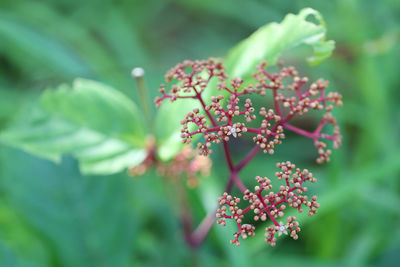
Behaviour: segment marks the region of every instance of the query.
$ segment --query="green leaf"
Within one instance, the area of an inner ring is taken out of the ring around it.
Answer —
[[[7,51],[7,57],[9,57],[24,70],[29,74],[33,67],[40,65],[41,69],[35,71],[37,72],[44,69],[51,73],[56,73],[64,76],[75,76],[80,73],[85,75],[90,74],[90,71],[82,60],[70,49],[67,46],[45,34],[40,30],[20,22],[8,14],[1,12],[0,19],[0,37],[2,41],[1,48]]]
[[[251,78],[251,73],[255,72],[255,66],[263,60],[267,60],[269,66],[274,65],[283,51],[293,48],[302,44],[306,44],[312,46],[314,54],[306,60],[312,65],[318,64],[331,55],[334,45],[334,41],[325,41],[326,30],[324,22],[319,12],[310,8],[304,8],[296,15],[289,13],[281,23],[269,23],[259,29],[246,39],[241,42],[232,49],[225,60],[225,66],[229,77],[234,77]],[[159,157],[163,160],[169,160],[181,149],[182,145],[180,137],[180,132],[181,126],[179,122],[183,119],[183,115],[200,105],[195,100],[185,99],[170,103],[164,102],[159,111],[156,121],[157,137],[159,148]],[[204,93],[205,99],[215,95],[227,93],[218,91],[215,83],[211,83]],[[320,24],[316,24],[306,20],[310,15],[314,16]]]
[[[312,56],[307,59],[312,66],[322,62],[325,59],[330,56],[335,45],[333,41],[325,41],[326,29],[323,19],[319,12],[310,8],[304,8],[296,15],[292,14],[288,14],[281,23],[270,23],[260,28],[249,37],[241,42],[231,50],[225,62],[229,77],[242,77],[248,74],[255,71],[255,66],[263,60],[267,61],[269,66],[275,65],[280,55],[284,51],[302,44],[306,44],[312,46],[314,52]],[[316,24],[306,20],[311,15],[321,24]]]
[[[156,128],[155,128],[158,151],[157,150],[158,156],[161,160],[167,161],[176,155],[181,149],[183,145],[181,139],[180,134],[180,130],[182,126],[180,123],[186,113],[198,106],[198,104],[196,101],[189,99],[184,99],[188,101],[177,101],[172,103],[166,100],[159,109],[157,115],[155,123]]]
[[[30,232],[36,233],[43,245],[39,247],[40,243],[27,240],[27,230],[12,229],[11,225],[2,225],[1,235],[15,248],[20,266],[77,266],[132,266],[131,260],[140,226],[142,220],[138,214],[137,207],[132,204],[132,179],[126,179],[125,173],[111,176],[81,176],[74,161],[65,156],[60,165],[55,165],[50,162],[22,153],[14,149],[2,148],[0,152],[0,162],[5,163],[0,170],[0,187],[9,206],[17,213],[19,221],[23,220],[28,226]],[[38,264],[25,264],[30,259]],[[24,164],[24,168],[20,168],[20,161]],[[24,246],[19,244],[26,239]],[[3,233],[8,230],[4,236]]]
[[[25,266],[30,267],[49,266],[49,252],[38,236],[29,226],[15,209],[3,196],[8,193],[3,193],[0,208],[0,223],[2,226],[0,229],[0,266]],[[5,181],[2,179],[1,184]]]
[[[128,167],[139,164],[145,158],[144,141],[144,128],[140,113],[135,104],[128,98],[118,91],[94,81],[79,79],[74,81],[72,88],[64,84],[56,90],[46,90],[42,95],[39,102],[35,105],[30,113],[25,113],[24,117],[19,119],[11,128],[0,134],[0,141],[54,161],[59,162],[62,154],[73,154],[79,161],[81,171],[86,174],[109,174],[118,172]]]

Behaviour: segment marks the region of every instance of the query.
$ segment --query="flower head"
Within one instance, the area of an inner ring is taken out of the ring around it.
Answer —
[[[278,227],[277,225],[276,227],[275,227],[278,232],[279,236],[283,235],[282,234],[283,232],[286,236],[288,234],[287,230],[287,226],[285,226],[281,221]]]
[[[182,122],[181,137],[183,143],[190,143],[192,139],[199,136],[204,138],[197,143],[199,154],[206,156],[213,152],[210,145],[222,143],[232,177],[233,172],[238,172],[260,151],[272,154],[285,137],[286,130],[293,132],[313,140],[318,152],[317,163],[328,162],[332,151],[328,148],[329,140],[335,149],[341,145],[340,130],[331,112],[334,106],[342,106],[341,95],[333,92],[327,92],[328,82],[321,79],[308,85],[309,78],[300,76],[295,67],[282,67],[278,73],[270,73],[266,71],[266,62],[261,63],[253,76],[255,84],[246,83],[240,78],[227,79],[222,63],[213,59],[199,61],[185,61],[171,69],[166,76],[166,82],[175,81],[168,93],[164,84],[158,89],[162,95],[154,100],[158,107],[166,99],[172,101],[190,99],[198,100],[199,107],[186,114]],[[238,205],[242,198],[232,196],[225,192],[218,200],[220,206],[216,215],[218,224],[225,226],[227,218],[234,220],[238,227],[238,232],[234,233],[232,244],[240,245],[239,237],[245,238],[255,235],[255,226],[244,222],[246,213],[254,212],[253,221],[267,221],[271,224],[265,228],[265,241],[274,247],[276,243],[276,233],[288,235],[296,240],[300,231],[299,224],[294,216],[288,216],[286,225],[278,219],[284,217],[287,207],[302,212],[304,208],[309,209],[308,214],[310,216],[316,213],[319,206],[316,195],[310,198],[303,194],[308,190],[303,184],[308,181],[313,183],[317,181],[307,169],[301,170],[289,161],[276,164],[280,170],[274,174],[283,184],[279,187],[279,191],[271,192],[272,186],[270,179],[257,176],[256,180],[259,184],[250,192],[240,180],[234,182],[244,194],[242,199],[248,202],[248,206],[241,209]],[[232,162],[227,142],[243,135],[250,135],[257,146],[237,165]],[[322,115],[314,130],[305,129],[292,125],[290,120],[311,111],[323,111]],[[203,94],[212,79],[218,79],[217,88],[222,93],[205,99]],[[272,96],[272,103],[267,101],[256,111],[250,98],[253,94],[263,97],[268,95]],[[332,125],[333,131],[327,133],[326,127]],[[193,171],[198,164],[192,164],[189,169]]]
[[[181,138],[183,143],[190,143],[194,136],[200,135],[204,136],[204,141],[198,144],[199,153],[206,156],[212,152],[210,148],[212,143],[228,142],[231,137],[237,138],[245,134],[253,135],[253,140],[264,153],[274,154],[276,145],[281,144],[285,136],[284,131],[288,130],[312,139],[318,151],[317,163],[329,161],[331,153],[325,140],[331,141],[333,148],[338,148],[341,143],[340,129],[331,113],[334,105],[338,106],[342,105],[341,94],[325,91],[329,83],[321,79],[308,85],[308,77],[300,77],[298,71],[293,67],[282,67],[278,73],[271,74],[265,70],[266,65],[265,61],[256,68],[257,72],[253,75],[256,82],[255,85],[243,86],[244,82],[240,77],[228,80],[222,63],[213,59],[199,61],[185,61],[171,69],[166,76],[166,82],[176,80],[178,83],[171,86],[171,90],[167,93],[164,84],[160,89],[161,97],[157,97],[155,101],[158,107],[166,99],[173,101],[190,98],[199,100],[204,111],[197,108],[187,114],[182,122]],[[313,110],[321,110],[326,112],[313,132],[293,126],[290,122],[295,116],[300,116]],[[273,107],[261,107],[258,113],[261,118],[261,124],[254,128],[248,124],[257,118],[250,96],[255,94],[266,96],[270,90],[273,97]],[[202,94],[214,77],[219,80],[217,87],[222,93],[209,99],[203,99]],[[334,126],[333,134],[329,134],[322,132],[328,124]],[[194,131],[188,124],[196,125]]]
[[[253,211],[254,215],[253,219],[256,221],[269,221],[273,224],[267,227],[266,226],[265,241],[274,247],[276,240],[275,233],[281,236],[282,234],[289,235],[294,239],[298,238],[297,232],[300,232],[300,227],[294,216],[287,217],[287,224],[284,224],[281,220],[278,224],[277,218],[282,218],[288,207],[295,209],[302,213],[303,208],[309,208],[309,216],[315,214],[319,205],[316,201],[317,197],[313,196],[310,200],[307,195],[302,194],[308,190],[303,184],[308,181],[313,182],[317,181],[307,169],[301,170],[290,162],[283,162],[276,165],[281,170],[274,174],[278,179],[284,181],[284,184],[279,187],[279,191],[275,193],[271,191],[272,187],[271,180],[264,176],[264,178],[257,176],[256,181],[260,184],[254,187],[254,191],[246,190],[244,193],[243,200],[248,201],[248,206],[244,208],[239,208],[240,199],[225,193],[218,200],[221,207],[217,211],[218,224],[225,226],[227,219],[232,219],[236,221],[239,231],[234,234],[235,239],[231,243],[239,245],[238,237],[243,236],[243,226],[249,224],[244,224],[245,214]],[[253,229],[250,233],[254,233]]]

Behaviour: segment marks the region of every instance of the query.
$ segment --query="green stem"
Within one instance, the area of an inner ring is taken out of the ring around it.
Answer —
[[[132,76],[136,81],[137,86],[139,92],[140,104],[143,110],[146,122],[147,127],[150,133],[153,133],[153,115],[151,105],[151,101],[148,95],[146,86],[144,80],[144,70],[141,68],[134,68],[132,71]]]

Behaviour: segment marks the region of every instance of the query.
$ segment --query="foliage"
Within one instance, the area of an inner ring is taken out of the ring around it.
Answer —
[[[399,59],[399,4],[395,1],[286,1],[218,1],[121,1],[114,3],[107,1],[5,1],[0,3],[0,128],[3,134],[19,118],[18,113],[27,114],[25,106],[35,104],[42,88],[53,88],[62,83],[70,84],[74,77],[80,76],[111,85],[141,104],[133,87],[129,74],[132,67],[140,65],[146,69],[146,82],[153,98],[165,69],[184,58],[205,58],[211,55],[223,57],[233,45],[269,21],[280,21],[287,12],[296,13],[305,6],[311,6],[323,14],[329,28],[329,37],[336,40],[336,49],[331,60],[311,70],[302,64],[304,57],[299,49],[296,54],[284,53],[285,60],[300,66],[301,70],[313,77],[323,76],[333,82],[332,86],[344,94],[345,104],[342,111],[336,113],[344,130],[344,148],[334,155],[330,166],[321,170],[313,165],[314,174],[319,177],[319,184],[309,190],[321,194],[319,216],[310,218],[296,217],[303,225],[301,238],[293,243],[286,239],[274,249],[267,248],[256,238],[246,241],[246,245],[236,249],[225,244],[233,229],[213,231],[202,248],[196,253],[189,252],[182,241],[181,228],[174,219],[176,211],[164,203],[167,194],[174,200],[175,193],[165,190],[156,174],[151,173],[139,179],[130,179],[123,173],[109,177],[82,177],[74,163],[65,158],[57,165],[2,145],[0,149],[0,187],[2,202],[0,206],[0,266],[110,266],[109,258],[118,266],[169,264],[173,266],[206,261],[211,265],[231,265],[242,266],[250,261],[255,264],[291,264],[313,266],[336,266],[340,264],[355,266],[379,265],[392,266],[397,264],[400,240],[398,203],[399,195],[399,100],[397,66]],[[213,208],[225,178],[223,168],[213,168],[210,179],[203,179],[199,188],[193,190],[190,202],[197,203],[196,216],[200,217]],[[304,139],[294,137],[274,156],[277,162],[287,157],[302,166],[313,164],[313,151],[307,151]],[[260,156],[244,171],[247,177],[255,177],[261,168],[274,168]],[[168,120],[156,125],[165,131],[164,141],[172,137]],[[165,149],[167,158],[175,154],[174,147]],[[219,166],[221,155],[216,152],[214,166]],[[308,126],[310,118],[298,123]],[[78,256],[87,250],[90,256]],[[248,147],[248,142],[241,142],[240,146]],[[70,151],[57,151],[57,156]],[[33,118],[34,112],[24,119]],[[81,219],[89,214],[90,220]],[[74,223],[83,227],[69,226]]]
[[[2,133],[0,138],[4,143],[11,144],[38,155],[59,162],[63,153],[68,153],[73,155],[79,160],[82,173],[107,175],[120,171],[130,166],[139,164],[145,158],[144,143],[144,132],[143,121],[139,111],[132,101],[118,91],[98,83],[82,79],[76,79],[72,87],[62,85],[56,90],[46,90],[42,95],[36,106],[27,115],[23,114],[14,127]]]

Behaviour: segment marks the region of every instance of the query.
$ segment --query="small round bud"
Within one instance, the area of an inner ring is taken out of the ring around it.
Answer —
[[[143,77],[145,73],[143,68],[139,67],[137,67],[133,69],[131,73],[132,77],[137,78]]]

